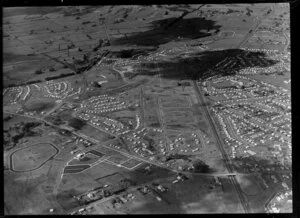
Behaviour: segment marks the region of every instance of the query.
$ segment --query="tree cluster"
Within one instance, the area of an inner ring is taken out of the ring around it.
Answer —
[[[42,70],[36,70],[35,73],[36,74],[38,75],[44,73]]]
[[[204,173],[209,173],[211,170],[209,166],[204,162],[202,160],[196,159],[193,163],[194,170],[195,172]]]
[[[36,131],[33,131],[34,128],[40,125],[40,123],[36,122],[30,122],[26,123],[20,122],[22,123],[16,124],[12,127],[11,126],[8,130],[4,130],[3,138],[3,142],[4,148],[10,148],[16,145],[19,141],[21,139],[25,137],[27,137],[39,135]]]
[[[189,158],[189,156],[187,155],[175,153],[176,154],[171,154],[166,158],[166,162],[167,161],[175,159],[179,159],[188,160]]]
[[[68,125],[74,128],[74,129],[78,130],[82,129],[82,127],[86,125],[86,122],[82,120],[76,118],[72,118],[74,119],[69,120],[68,124],[70,124]]]
[[[126,178],[121,180],[120,179],[119,185],[121,188],[125,188],[126,189],[130,187],[131,186],[135,186],[136,184],[136,182],[132,180]]]
[[[44,79],[47,81],[56,79],[61,78],[67,77],[73,75],[74,75],[73,71],[72,73],[63,73],[57,76],[47,77]]]

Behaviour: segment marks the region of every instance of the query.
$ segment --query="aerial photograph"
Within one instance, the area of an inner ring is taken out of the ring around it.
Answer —
[[[44,214],[49,215],[149,214],[257,214],[293,213],[291,122],[290,3],[264,3],[246,4],[234,4],[106,5],[4,7],[2,25],[3,56],[2,89],[3,119],[4,215]]]

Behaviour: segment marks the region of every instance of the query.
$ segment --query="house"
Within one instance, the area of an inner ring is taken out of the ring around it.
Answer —
[[[156,196],[156,199],[159,201],[163,200],[159,197],[157,196]]]

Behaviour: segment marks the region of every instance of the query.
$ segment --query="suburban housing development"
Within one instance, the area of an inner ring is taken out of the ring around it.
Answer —
[[[293,209],[291,138],[290,30],[289,3],[263,3],[259,4],[143,5],[28,7],[3,7],[3,118],[4,196],[4,211],[6,215],[41,214],[69,214],[73,215],[96,214],[152,214],[291,213]]]

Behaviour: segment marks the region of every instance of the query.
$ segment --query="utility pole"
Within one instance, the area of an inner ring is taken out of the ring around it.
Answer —
[[[105,22],[104,21],[104,25],[107,38],[110,44],[110,38],[107,31],[107,27]]]

